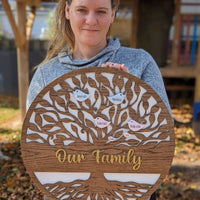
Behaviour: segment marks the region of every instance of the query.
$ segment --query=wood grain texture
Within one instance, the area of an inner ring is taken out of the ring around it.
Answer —
[[[174,150],[174,140],[173,123],[166,107],[154,90],[141,80],[131,74],[114,69],[95,67],[91,67],[72,71],[59,77],[44,88],[35,99],[28,110],[23,126],[21,144],[24,164],[29,174],[39,189],[51,199],[131,199],[145,199],[152,193],[163,180],[167,174],[172,161]]]

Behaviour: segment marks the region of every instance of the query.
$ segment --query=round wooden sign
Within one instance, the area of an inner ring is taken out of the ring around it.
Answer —
[[[173,123],[166,107],[159,96],[154,91],[154,90],[141,80],[131,74],[114,69],[99,67],[90,67],[72,71],[63,75],[53,81],[42,90],[32,103],[28,111],[23,125],[21,145],[24,164],[29,174],[39,189],[47,196],[51,199],[60,200],[73,199],[102,200],[125,199],[130,200],[145,199],[153,193],[166,176],[171,165],[174,151],[174,140]]]

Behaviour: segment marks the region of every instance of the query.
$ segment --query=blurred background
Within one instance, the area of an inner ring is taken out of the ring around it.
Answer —
[[[188,103],[192,103],[199,100],[199,91],[197,71],[200,71],[199,45],[200,31],[200,0],[182,0],[178,1],[172,0],[163,1],[157,0],[121,0],[121,4],[117,14],[115,22],[112,26],[109,36],[119,38],[123,45],[144,49],[150,53],[156,61],[161,70],[166,86],[171,104]],[[55,9],[56,2],[46,0],[41,2],[37,0],[29,2],[36,2],[35,5],[29,5],[26,7],[27,17],[32,14],[33,20],[31,26],[31,31],[29,34],[29,79],[33,74],[33,67],[42,61],[45,56],[48,40],[51,36],[51,27]],[[12,29],[5,11],[0,1],[0,59],[1,63],[0,70],[0,94],[4,94],[14,96],[18,96],[17,61],[16,46]],[[8,1],[10,5],[13,15],[16,16],[17,9],[16,0]]]
[[[175,123],[176,149],[173,164],[165,181],[158,189],[156,193],[158,199],[200,200],[200,144],[199,140],[200,134],[200,0],[122,0],[114,22],[110,31],[110,37],[119,38],[122,45],[135,48],[140,48],[144,49],[150,53],[156,61],[162,74],[172,110],[173,116]],[[21,159],[20,148],[20,135],[22,122],[25,115],[25,110],[26,92],[30,81],[34,73],[34,66],[40,63],[45,56],[49,38],[50,40],[52,30],[51,29],[57,0],[1,0],[0,5],[0,170],[0,200],[42,199],[42,195],[31,182],[26,172]]]

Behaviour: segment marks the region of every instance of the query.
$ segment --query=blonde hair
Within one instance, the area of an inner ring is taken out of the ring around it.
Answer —
[[[73,53],[74,47],[74,36],[69,20],[66,19],[65,14],[65,7],[67,2],[69,6],[70,6],[73,0],[58,0],[58,2],[55,13],[54,28],[53,27],[54,32],[52,38],[50,39],[48,47],[46,56],[42,63],[43,63],[49,60],[60,53],[60,52],[64,52],[68,51],[68,53],[69,55]],[[117,10],[119,5],[119,1],[121,0],[111,0],[111,4],[112,8],[113,9]]]

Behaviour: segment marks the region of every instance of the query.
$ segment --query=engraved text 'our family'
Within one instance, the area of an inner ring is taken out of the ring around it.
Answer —
[[[129,149],[128,152],[124,152],[120,154],[109,154],[104,152],[106,151],[97,149],[97,150],[92,151],[92,156],[93,156],[96,163],[99,164],[106,164],[110,165],[115,164],[123,165],[127,164],[132,166],[132,170],[134,170],[134,171],[139,169],[141,165],[141,158],[140,156],[136,156],[135,153],[134,149]],[[82,154],[68,154],[66,150],[62,149],[60,149],[56,151],[56,158],[57,158],[59,163],[78,164],[79,164],[87,159],[86,155]]]

